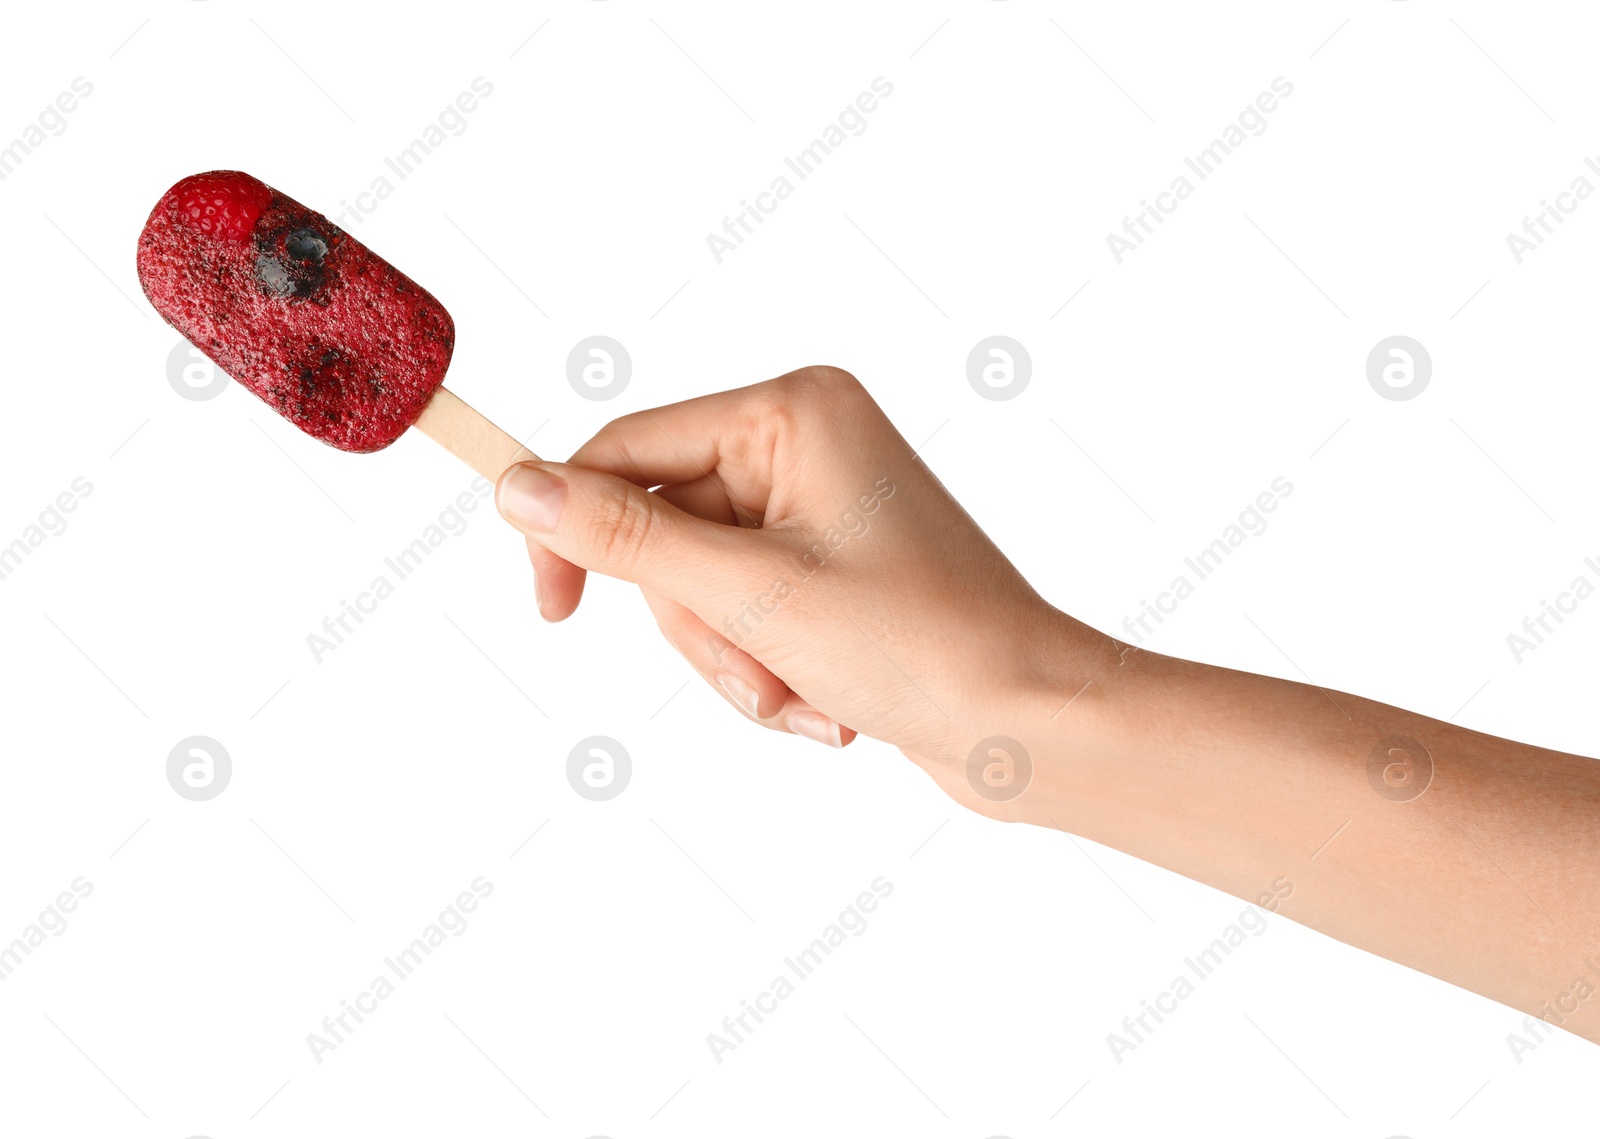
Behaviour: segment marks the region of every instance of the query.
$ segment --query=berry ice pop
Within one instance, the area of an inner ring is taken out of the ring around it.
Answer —
[[[137,261],[142,290],[161,316],[242,385],[307,434],[347,452],[372,452],[388,446],[414,424],[491,477],[529,453],[441,387],[456,342],[453,318],[431,294],[328,219],[246,173],[216,170],[182,179],[159,200],[140,236]]]

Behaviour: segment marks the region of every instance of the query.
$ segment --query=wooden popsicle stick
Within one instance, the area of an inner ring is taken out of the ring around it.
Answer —
[[[539,459],[535,454],[447,389],[441,386],[434,393],[413,426],[438,443],[492,483],[510,466],[522,461]]]

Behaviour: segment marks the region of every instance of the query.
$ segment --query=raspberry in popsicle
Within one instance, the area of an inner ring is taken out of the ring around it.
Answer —
[[[143,291],[159,313],[226,372],[307,434],[344,451],[371,452],[388,446],[419,419],[445,377],[455,341],[454,322],[435,297],[326,218],[249,175],[233,171],[217,171],[184,178],[161,197],[140,235],[137,264]]]

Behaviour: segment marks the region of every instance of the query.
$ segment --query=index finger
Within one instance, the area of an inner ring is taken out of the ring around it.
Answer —
[[[707,477],[727,460],[746,453],[751,435],[760,422],[753,396],[760,384],[695,398],[622,416],[606,425],[572,455],[568,462],[618,476],[645,488],[694,482]]]

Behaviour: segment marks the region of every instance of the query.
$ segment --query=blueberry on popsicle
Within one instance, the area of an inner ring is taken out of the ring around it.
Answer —
[[[365,454],[388,446],[415,425],[490,479],[532,454],[441,386],[456,342],[454,322],[441,304],[427,291],[326,218],[246,173],[216,170],[182,179],[159,200],[140,236],[137,263],[142,289],[159,314],[238,382],[307,434],[342,450]]]

